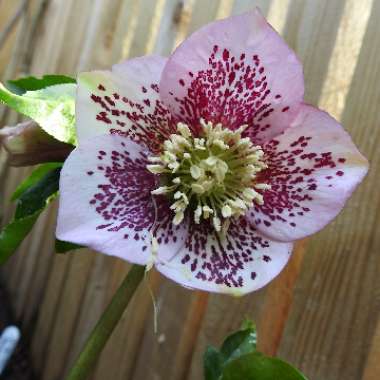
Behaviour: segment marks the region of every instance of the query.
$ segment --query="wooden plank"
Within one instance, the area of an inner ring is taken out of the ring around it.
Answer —
[[[16,254],[20,257],[17,261],[17,267],[13,268],[12,273],[12,280],[10,283],[10,290],[14,293],[16,314],[20,319],[24,308],[24,303],[27,299],[27,294],[30,288],[35,284],[32,280],[34,276],[35,263],[40,253],[40,247],[43,245],[50,254],[54,238],[55,223],[47,223],[50,213],[44,213],[34,227],[33,231]],[[34,6],[33,13],[28,17],[29,22],[27,27],[28,31],[28,37],[24,42],[25,46],[33,47],[39,24],[39,17],[46,1],[40,0],[29,4]],[[21,63],[24,70],[29,70],[29,62],[27,62],[27,50],[24,51]],[[48,235],[47,239],[41,239],[42,231]],[[59,42],[54,45],[55,52],[60,48]],[[25,178],[26,171],[18,169],[19,174],[22,174]],[[29,314],[35,310],[35,306],[29,310]],[[42,62],[42,65],[47,65],[47,62]],[[46,278],[46,275],[41,278]],[[18,179],[17,183],[21,180]]]
[[[232,14],[240,14],[251,10],[255,7],[258,7],[264,15],[268,15],[269,8],[273,0],[259,0],[252,2],[254,1],[248,0],[235,0],[232,10]],[[279,7],[283,8],[283,5],[279,4]]]
[[[284,37],[287,42],[295,51],[302,61],[304,69],[305,85],[305,101],[313,104],[317,104],[322,90],[322,86],[327,73],[329,60],[333,50],[345,4],[345,0],[330,1],[322,0],[317,2],[300,0],[292,1],[288,10],[284,31]]]
[[[114,268],[114,259],[111,257],[97,253],[94,253],[95,257],[92,265],[89,270],[90,272],[82,302],[80,308],[80,313],[75,324],[74,329],[73,338],[70,343],[70,347],[66,361],[65,367],[66,371],[70,368],[79,354],[86,340],[99,319],[104,309],[104,305],[106,301],[107,287],[109,278]],[[72,284],[67,284],[77,287],[76,283],[72,282]],[[78,251],[75,255],[80,255],[83,253]]]
[[[286,329],[280,352],[284,356],[302,368],[310,378],[327,380],[341,378],[352,380],[360,379],[379,315],[380,305],[378,280],[380,273],[380,261],[377,253],[380,246],[379,235],[376,231],[380,208],[379,199],[375,190],[379,181],[378,170],[380,157],[376,154],[379,141],[379,118],[377,109],[380,99],[380,90],[374,78],[378,78],[379,72],[380,51],[372,48],[380,43],[379,26],[380,2],[374,1],[359,57],[358,62],[351,62],[356,68],[342,114],[342,122],[351,133],[355,141],[361,149],[371,160],[372,169],[366,179],[337,220],[311,241],[305,260],[290,319]],[[345,53],[347,62],[353,59],[348,49]]]
[[[91,16],[89,19],[89,24],[87,30],[82,35],[82,48],[77,69],[79,71],[85,71],[91,69],[97,69],[108,68],[111,63],[112,49],[116,25],[115,20],[117,20],[119,16],[120,8],[123,2],[119,0],[110,2],[105,0],[97,0],[94,7],[93,2],[89,1],[89,8]]]
[[[17,37],[20,21],[20,16],[10,31],[7,38],[3,40],[3,44],[0,47],[0,76],[3,77],[4,76],[4,72],[8,66],[11,54],[15,44]],[[0,18],[1,32],[5,31],[3,30],[4,26],[6,26],[14,16],[23,2],[23,0],[18,1],[14,1],[6,3],[4,2],[0,3]]]
[[[135,379],[145,378],[168,379],[174,379],[173,374],[175,366],[173,356],[177,350],[173,351],[173,347],[179,347],[184,329],[186,323],[193,323],[187,319],[192,312],[191,300],[197,295],[166,279],[163,280],[156,296],[156,300],[158,308],[158,332],[154,333],[154,316],[151,312],[148,320],[147,327],[140,348],[132,378]],[[192,332],[196,335],[196,330]],[[145,365],[149,361],[149,366]]]
[[[113,37],[114,44],[113,42],[111,61],[114,63],[118,63],[121,59],[126,59],[128,55],[130,44],[135,34],[135,31],[138,20],[137,16],[138,8],[138,1],[132,0],[123,1],[120,9],[119,16],[115,21],[115,29]]]
[[[55,313],[54,324],[50,333],[47,348],[45,354],[42,379],[47,380],[56,379],[60,378],[66,365],[67,356],[71,349],[73,333],[74,333],[83,300],[85,290],[92,263],[94,259],[94,253],[87,250],[83,250],[71,256],[67,272],[64,280],[58,304]],[[53,296],[46,302],[55,302]],[[43,318],[42,314],[39,318]],[[35,339],[39,339],[36,335]]]
[[[192,296],[192,301],[188,310],[186,320],[184,321],[183,330],[173,362],[172,379],[186,379],[190,369],[194,352],[202,322],[206,314],[209,298],[209,294],[205,292],[197,291],[195,295]],[[198,363],[198,365],[202,365],[202,363]]]
[[[156,37],[154,47],[152,51],[164,56],[169,56],[173,48],[175,40],[181,20],[181,15],[183,11],[184,6],[182,0],[167,0],[165,4]],[[149,46],[147,50],[149,53]]]
[[[73,2],[69,18],[65,27],[65,33],[59,53],[59,58],[57,65],[54,69],[55,72],[64,74],[75,75],[82,56],[87,56],[86,45],[90,39],[89,30],[95,22],[94,12],[93,8],[96,8],[99,1],[85,0]],[[91,49],[96,49],[92,45]]]
[[[275,356],[279,347],[288,318],[293,299],[294,288],[296,283],[307,247],[307,239],[296,243],[291,259],[281,274],[272,282],[268,285],[266,293],[265,302],[257,323],[258,335],[258,349],[262,352],[271,356]]]
[[[340,23],[335,43],[328,66],[327,73],[319,99],[319,104],[322,109],[326,109],[336,118],[340,120],[343,112],[347,94],[350,88],[357,61],[373,3],[373,0],[364,0],[359,2],[354,0],[346,0],[341,23]]]
[[[46,248],[47,251],[51,253],[52,246],[54,243],[54,228],[47,228],[49,219],[51,220],[51,214],[50,210],[45,210],[33,228],[33,232],[26,241],[26,245],[24,245],[23,249],[19,250],[16,254],[22,256],[23,265],[18,268],[18,272],[14,271],[14,276],[17,281],[14,285],[14,304],[15,314],[17,319],[21,320],[23,316],[24,304],[26,302],[29,289],[34,280],[37,260],[41,252],[41,247],[45,239],[50,243],[50,249]]]
[[[205,25],[216,18],[217,12],[218,12],[219,2],[218,0],[208,0],[206,8],[204,1],[200,0],[195,0],[192,8],[191,15],[191,20],[187,30],[187,35],[189,35],[201,27]]]
[[[210,295],[209,301],[206,313],[199,330],[197,344],[193,354],[192,361],[186,380],[201,379],[203,375],[203,354],[208,344],[219,346],[228,334],[239,329],[245,318],[257,321],[264,303],[266,288],[260,290],[243,297],[236,298],[215,294]]]
[[[152,297],[150,293],[156,293],[161,278],[154,272],[149,275],[149,281],[145,280],[140,286],[129,308],[121,320],[107,345],[98,364],[95,374],[94,379],[101,380],[108,376],[117,380],[132,379],[137,360],[138,361],[143,338],[147,331],[151,331],[155,328],[151,322],[150,317],[154,313]],[[109,288],[113,290],[109,294],[110,299],[116,287],[126,274],[127,267],[119,262],[117,270],[119,278],[114,277],[114,280],[118,280]]]
[[[374,335],[372,340],[371,347],[369,354],[367,358],[363,376],[362,380],[376,380],[380,378],[380,364],[379,360],[380,354],[380,319],[377,323],[377,327]]]
[[[54,248],[55,238],[55,229],[56,219],[57,203],[56,205],[52,206],[46,221],[45,227],[48,230],[44,233],[45,237],[42,241],[38,251],[35,256],[35,260],[33,268],[29,268],[28,273],[30,273],[28,285],[22,305],[22,326],[25,331],[34,331],[40,309],[42,300],[46,294],[46,290],[49,273],[52,269],[53,265],[53,261],[57,255]],[[38,237],[34,231],[34,240]]]
[[[57,313],[59,303],[61,300],[61,294],[64,283],[67,276],[67,271],[71,257],[67,255],[62,255],[55,258],[53,265],[49,272],[49,276],[46,285],[46,289],[40,302],[39,318],[38,319],[37,324],[33,332],[31,343],[31,354],[35,370],[41,375],[42,370],[46,360],[47,349],[51,336],[50,336]]]
[[[376,280],[380,272],[378,255],[379,241],[375,231],[379,207],[376,191],[379,178],[376,174],[379,162],[376,152],[380,120],[378,116],[379,90],[374,79],[379,77],[379,50],[372,47],[380,45],[378,20],[380,15],[380,4],[374,0],[355,1],[269,0],[225,0],[205,2],[198,0],[134,0],[63,2],[59,0],[51,0],[46,14],[39,23],[31,71],[36,74],[57,71],[73,73],[77,66],[80,70],[106,67],[120,59],[152,52],[166,55],[189,33],[211,20],[242,12],[259,5],[270,21],[285,37],[304,63],[307,101],[317,103],[342,120],[366,154],[372,157],[372,170],[363,186],[337,221],[309,242],[303,264],[303,247],[298,248],[287,269],[267,288],[240,300],[214,295],[209,298],[202,293],[189,292],[155,274],[151,278],[160,306],[158,335],[154,334],[152,301],[144,284],[110,340],[93,375],[93,380],[113,379],[202,379],[202,356],[207,343],[219,344],[226,334],[239,327],[242,319],[247,316],[257,320],[259,332],[259,346],[265,353],[274,354],[280,344],[279,354],[301,367],[309,377],[318,380],[355,379],[374,380],[380,376],[376,361],[378,354],[378,316],[380,293]],[[98,255],[95,260],[75,254],[51,258],[52,236],[41,242],[41,229],[52,234],[53,210],[22,246],[20,254],[0,270],[16,300],[15,306],[25,326],[32,326],[40,308],[31,346],[36,367],[40,371],[45,367],[44,379],[61,378],[65,367],[72,361],[99,315],[126,272],[128,265],[118,260]],[[8,182],[0,184],[7,196],[23,175],[21,170],[2,171]],[[11,44],[0,52],[0,73],[9,58]],[[0,11],[0,21],[9,16],[8,7],[5,12]],[[283,330],[290,308],[291,312],[287,327]],[[8,205],[4,213],[9,216],[12,210]],[[16,70],[15,57],[10,67]],[[295,282],[300,267],[301,277]],[[0,2],[0,10],[4,9],[4,2]]]

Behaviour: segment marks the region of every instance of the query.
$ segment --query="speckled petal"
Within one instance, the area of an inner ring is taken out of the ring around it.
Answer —
[[[264,192],[264,204],[253,209],[249,216],[260,231],[271,238],[282,241],[292,241],[306,236],[315,233],[336,217],[343,207],[345,203],[367,172],[368,168],[368,162],[360,153],[355,146],[350,137],[338,123],[326,113],[310,106],[304,105],[292,127],[288,129],[281,135],[264,145],[269,167],[260,177],[258,181],[270,184],[272,188]]]
[[[112,71],[95,71],[81,73],[78,78],[78,84],[76,108],[76,121],[79,143],[85,139],[98,135],[109,133],[117,134],[128,137],[137,142],[142,142],[153,151],[157,150],[158,145],[168,136],[171,127],[170,114],[159,98],[158,85],[166,59],[158,56],[147,56],[129,60],[113,66]]]
[[[193,125],[197,123],[200,117],[213,122],[221,122],[227,127],[234,129],[244,124],[250,124],[249,135],[257,142],[266,141],[286,128],[294,117],[303,98],[304,90],[302,67],[296,56],[257,10],[212,23],[198,30],[180,45],[169,59],[163,71],[160,83],[160,93],[163,100],[177,117]]]
[[[199,225],[191,224],[189,230],[189,236],[184,247],[176,254],[171,257],[160,256],[156,266],[159,271],[169,278],[186,287],[239,296],[256,290],[264,286],[281,272],[290,257],[292,243],[281,243],[269,240],[256,231],[243,217],[237,221],[233,222],[229,229],[226,237],[222,238],[206,223]]]
[[[117,256],[134,263],[141,264],[150,263],[152,256],[151,231],[155,234],[159,243],[159,251],[176,252],[184,243],[186,232],[185,226],[174,227],[171,221],[173,216],[165,199],[156,197],[154,203],[151,192],[157,186],[156,177],[146,170],[146,154],[141,146],[123,137],[111,135],[103,135],[84,141],[71,153],[62,170],[60,182],[60,200],[57,230],[57,237],[62,240],[84,245],[106,254]]]

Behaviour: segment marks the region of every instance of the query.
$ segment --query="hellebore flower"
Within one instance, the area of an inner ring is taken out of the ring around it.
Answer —
[[[114,66],[111,71],[93,71],[79,75],[76,114],[79,145],[70,155],[63,167],[60,186],[61,196],[57,232],[60,239],[85,245],[104,253],[120,257],[134,263],[146,265],[153,264],[166,276],[187,287],[222,293],[243,294],[264,286],[280,272],[288,261],[292,248],[292,242],[318,231],[335,217],[367,171],[367,161],[359,152],[341,126],[327,114],[303,103],[304,86],[301,63],[257,10],[212,23],[191,35],[168,59],[157,56],[139,57]]]
[[[57,140],[42,129],[38,124],[33,121],[26,121],[15,126],[3,127],[0,131],[0,146],[3,146],[9,157],[9,164],[12,166],[28,166],[46,162],[50,162],[55,161],[59,162],[64,161],[73,149],[73,146]]]

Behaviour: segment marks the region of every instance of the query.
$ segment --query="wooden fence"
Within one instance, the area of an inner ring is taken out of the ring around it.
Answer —
[[[288,267],[272,284],[260,291],[239,299],[188,291],[154,273],[148,282],[155,294],[158,307],[158,334],[153,333],[153,307],[147,284],[143,285],[111,338],[92,376],[92,380],[161,380],[202,380],[202,354],[207,343],[219,344],[225,334],[238,327],[245,316],[257,320],[261,350],[271,354],[275,353],[299,366],[311,380],[380,380],[380,325],[379,321],[380,299],[379,163],[380,105],[380,0],[188,0],[0,0],[0,75],[4,80],[25,74],[63,73],[74,75],[79,71],[95,68],[105,68],[120,60],[153,52],[166,56],[190,33],[211,20],[242,12],[257,5],[303,61],[306,85],[306,100],[325,109],[342,122],[371,163],[370,173],[336,221],[308,241],[300,242]],[[56,209],[53,205],[42,217],[18,252],[0,271],[9,291],[16,317],[29,338],[33,364],[41,380],[61,380],[97,319],[128,269],[127,263],[86,250],[59,256],[53,253]],[[28,170],[8,168],[3,153],[0,158],[1,213],[4,221],[10,219],[13,209],[8,202],[10,193]],[[0,108],[1,125],[16,123],[19,116]]]

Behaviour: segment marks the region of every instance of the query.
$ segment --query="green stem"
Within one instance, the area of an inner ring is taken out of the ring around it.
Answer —
[[[87,378],[96,363],[98,358],[106,343],[123,314],[138,286],[144,277],[145,267],[137,265],[133,265],[129,272],[118,289],[110,303],[90,335],[82,351],[67,376],[66,380],[83,380]]]

